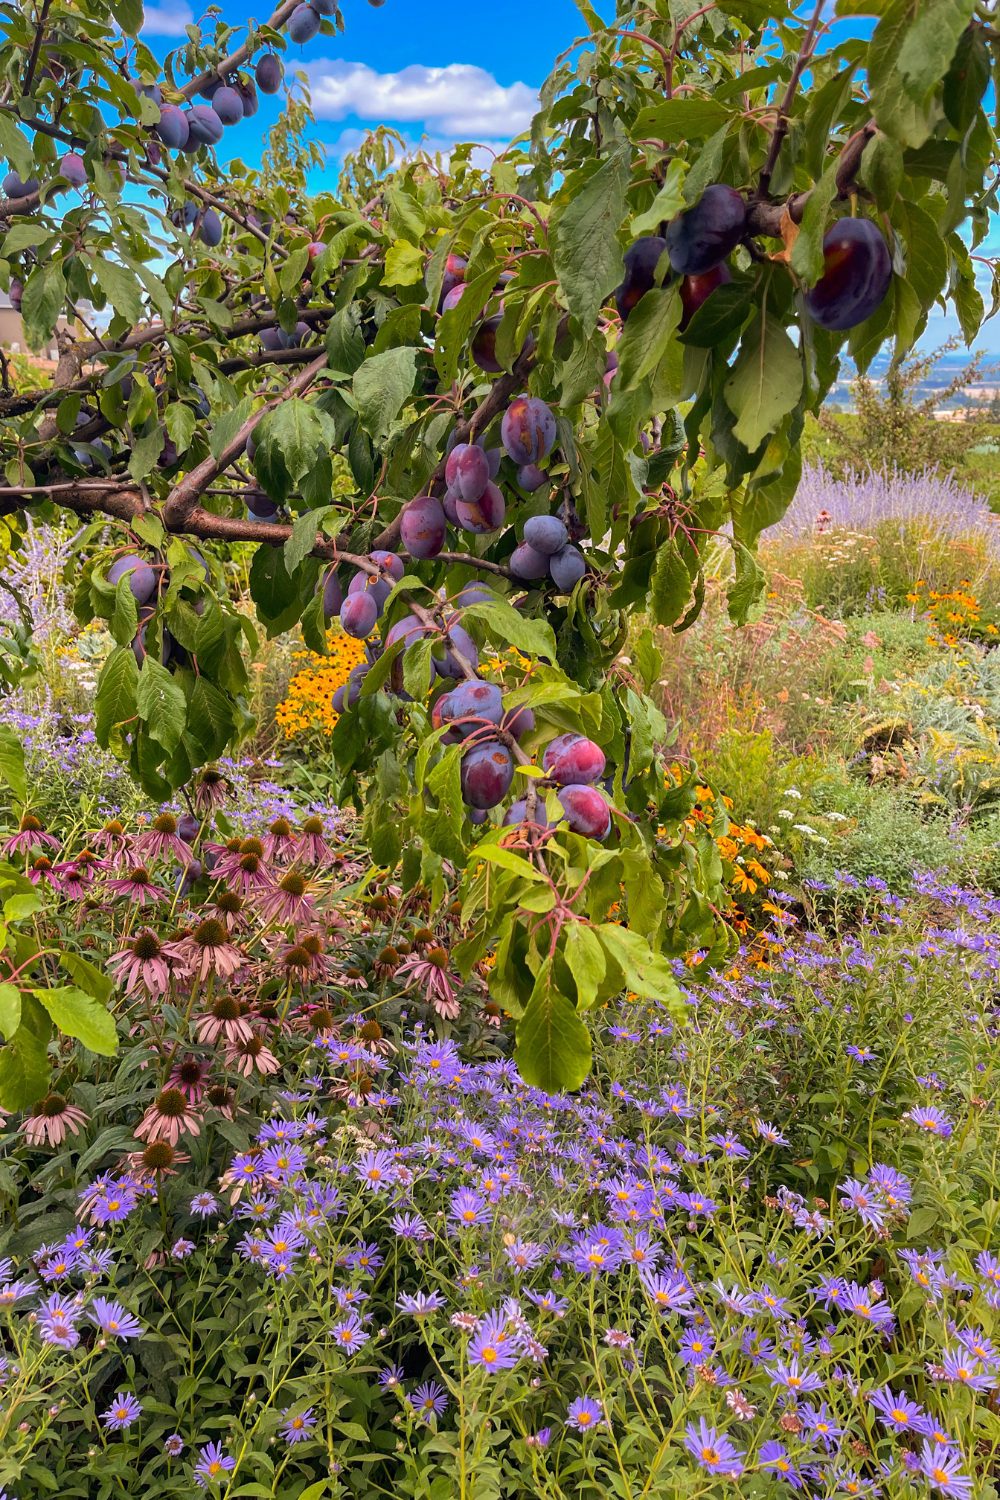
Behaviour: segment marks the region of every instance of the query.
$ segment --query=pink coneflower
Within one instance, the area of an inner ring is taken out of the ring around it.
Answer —
[[[163,946],[155,933],[146,928],[125,944],[125,948],[107,960],[107,968],[115,980],[129,994],[141,988],[152,996],[161,996],[169,987],[171,976],[171,968]]]
[[[225,1059],[228,1066],[234,1068],[246,1077],[250,1077],[255,1070],[262,1075],[274,1074],[280,1067],[278,1059],[267,1047],[265,1038],[254,1032],[247,1041],[230,1044],[225,1050]]]
[[[221,994],[214,999],[209,1010],[196,1021],[195,1030],[197,1039],[204,1043],[215,1043],[221,1038],[228,1044],[249,1040],[252,1034],[251,1024],[245,1018],[243,1007],[237,997]]]
[[[224,889],[217,894],[214,905],[214,913],[217,918],[224,923],[228,931],[232,932],[246,927],[247,923],[245,914],[246,902],[245,898],[236,892],[228,889]]]
[[[336,983],[343,987],[355,989],[368,989],[367,979],[362,970],[353,965],[345,969],[337,976]]]
[[[83,1110],[69,1103],[65,1096],[51,1092],[38,1103],[35,1113],[23,1121],[21,1128],[29,1144],[36,1147],[46,1144],[52,1148],[60,1145],[68,1133],[76,1135],[89,1118]]]
[[[186,1133],[196,1137],[200,1132],[200,1120],[181,1088],[167,1087],[160,1092],[135,1129],[134,1134],[139,1140],[154,1141],[164,1141],[175,1147],[181,1135]]]
[[[202,1101],[211,1069],[208,1061],[199,1059],[191,1055],[186,1055],[172,1067],[168,1080],[168,1087],[179,1090],[191,1104],[198,1104]]]
[[[107,867],[90,849],[83,849],[72,860],[53,865],[52,881],[62,893],[74,899],[81,899],[87,894],[93,883],[97,872]]]
[[[220,771],[214,767],[206,767],[200,772],[195,785],[193,796],[195,808],[201,812],[209,812],[224,804],[232,789],[232,782]]]
[[[235,1095],[231,1089],[222,1084],[216,1084],[209,1087],[205,1096],[205,1102],[227,1119],[232,1120],[234,1116],[235,1106]]]
[[[54,836],[44,831],[42,823],[33,814],[25,813],[20,820],[18,832],[6,839],[0,847],[7,854],[28,851],[34,848],[49,848],[55,850],[59,848],[59,840]]]
[[[90,837],[90,841],[95,849],[99,849],[113,858],[129,852],[133,846],[135,840],[118,819],[112,819]]]
[[[147,868],[140,865],[129,870],[125,876],[107,882],[107,889],[115,894],[124,895],[141,907],[148,903],[152,904],[162,899],[167,894],[164,889],[154,883]]]
[[[332,1012],[327,1006],[317,1005],[309,1005],[297,1013],[295,1017],[296,1029],[303,1031],[307,1034],[316,1037],[332,1036],[337,1032],[336,1022]]]
[[[226,978],[237,972],[245,962],[245,957],[241,950],[229,941],[229,935],[224,923],[214,918],[208,918],[197,924],[191,933],[178,941],[167,944],[165,950],[184,969],[185,973],[203,980],[213,973]]]
[[[416,984],[423,992],[424,998],[431,1003],[436,1013],[444,1019],[453,1020],[459,1016],[461,1008],[446,968],[449,956],[441,946],[429,947],[423,956],[415,954],[405,959],[396,972],[396,979],[405,985]]]
[[[47,856],[39,855],[31,862],[26,871],[27,877],[32,884],[36,886],[43,884],[55,887],[56,883],[53,874],[54,867],[52,862]]]
[[[379,1022],[372,1017],[362,1022],[357,1029],[354,1039],[357,1044],[373,1055],[385,1057],[393,1054],[396,1050],[395,1046],[385,1035]]]
[[[384,979],[394,975],[402,960],[402,956],[398,949],[392,944],[388,944],[380,950],[372,965],[373,972],[377,978]]]
[[[178,820],[174,813],[163,811],[154,818],[150,827],[140,832],[135,841],[137,852],[143,857],[152,860],[173,858],[185,864],[190,860],[191,854],[189,846],[178,836]]]
[[[501,1026],[502,1014],[499,1006],[492,1002],[488,1002],[484,1007],[481,1017],[484,1024],[492,1028],[497,1029]]]
[[[164,1176],[175,1175],[178,1167],[191,1161],[190,1154],[178,1150],[168,1139],[158,1138],[149,1142],[143,1150],[129,1153],[125,1156],[125,1164],[136,1185],[148,1184]]]
[[[309,954],[311,975],[314,980],[326,979],[330,971],[330,965],[326,956],[324,939],[319,932],[304,934],[300,941],[300,946]]]
[[[236,848],[229,844],[213,865],[212,872],[216,878],[224,880],[239,893],[245,895],[269,889],[274,885],[273,877],[265,862],[262,841],[255,838],[248,838],[240,841]]]
[[[263,850],[267,859],[279,864],[291,864],[298,855],[299,841],[289,820],[282,815],[273,820],[263,841]]]
[[[315,904],[310,893],[310,882],[305,876],[294,870],[282,876],[275,886],[263,893],[258,900],[258,907],[265,921],[283,925],[314,922],[316,914]]]
[[[313,815],[304,820],[297,841],[297,857],[307,864],[314,867],[330,863],[335,857],[335,851],[326,841],[323,821],[320,817]]]

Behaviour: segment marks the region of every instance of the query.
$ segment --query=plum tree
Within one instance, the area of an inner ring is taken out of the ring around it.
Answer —
[[[872,49],[817,0],[805,17],[782,0],[645,7],[619,0],[554,67],[530,130],[494,161],[459,144],[446,161],[398,149],[385,131],[349,155],[338,183],[310,198],[305,175],[317,152],[305,102],[280,95],[288,50],[342,24],[331,3],[281,5],[243,30],[211,8],[162,61],[143,41],[141,6],[90,0],[69,45],[66,1],[0,13],[6,89],[0,275],[34,352],[60,347],[52,377],[12,381],[0,430],[0,558],[23,544],[25,520],[71,515],[80,535],[75,604],[81,620],[102,619],[112,643],[96,692],[96,731],[155,799],[164,802],[249,731],[256,641],[294,629],[319,653],[335,618],[365,643],[365,660],[340,695],[326,770],[340,802],[357,807],[374,865],[438,905],[460,895],[465,926],[455,957],[466,973],[491,950],[496,1002],[519,1017],[518,1064],[529,1081],[549,1090],[581,1082],[588,1058],[583,1011],[627,985],[684,1013],[669,960],[698,949],[708,966],[725,962],[734,942],[709,836],[691,817],[697,768],[678,771],[655,698],[658,628],[686,628],[704,599],[706,560],[731,547],[730,614],[743,621],[765,588],[755,545],[796,492],[803,430],[849,359],[862,370],[888,342],[903,355],[944,305],[972,340],[985,313],[980,282],[997,159],[995,90],[1000,42],[983,5],[873,5]],[[245,172],[215,147],[258,109],[269,111],[269,151]],[[235,543],[255,615],[230,595]],[[444,720],[455,694],[485,711]]]
[[[805,304],[810,316],[825,329],[838,332],[851,329],[870,317],[882,305],[891,285],[893,272],[891,258],[883,235],[871,220],[860,218],[844,218],[832,225],[826,233],[823,243],[823,275],[806,294]]]

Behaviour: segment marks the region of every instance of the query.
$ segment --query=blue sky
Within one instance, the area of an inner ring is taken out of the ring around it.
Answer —
[[[341,0],[347,29],[341,37],[319,37],[304,47],[290,46],[285,55],[286,69],[300,69],[308,75],[316,121],[315,136],[327,149],[329,166],[313,175],[315,188],[335,183],[341,156],[379,123],[395,126],[408,141],[444,150],[457,141],[479,140],[498,149],[529,124],[539,88],[558,54],[586,29],[574,0],[495,0],[461,5],[435,0],[389,0],[377,9],[363,0]],[[158,0],[147,5],[143,38],[159,56],[184,42],[184,26],[200,18],[198,0]],[[259,159],[266,131],[281,109],[281,98],[261,98],[261,109],[253,121],[227,131],[220,149],[223,160],[235,155],[252,164]],[[238,27],[252,15],[264,20],[271,9],[252,7],[243,0],[227,0],[224,19]],[[923,343],[936,344],[958,329],[954,317],[936,313]],[[986,324],[977,345],[1000,355],[1000,325]],[[868,22],[851,21],[835,25],[836,38],[871,27]],[[1000,223],[981,253],[1000,248]]]

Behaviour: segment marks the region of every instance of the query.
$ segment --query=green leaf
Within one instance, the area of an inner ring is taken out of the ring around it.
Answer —
[[[572,922],[567,927],[564,955],[577,986],[579,1008],[589,1009],[595,1002],[606,971],[606,963],[604,951],[599,940],[588,926],[581,922]]]
[[[895,65],[907,91],[914,100],[921,103],[947,73],[959,41],[975,14],[975,0],[909,0],[904,7],[911,17],[897,55]]]
[[[63,274],[63,263],[61,259],[53,259],[34,268],[24,285],[22,300],[22,322],[29,347],[37,351],[41,350],[51,338],[66,300],[66,290]]]
[[[20,992],[15,985],[3,982],[0,986],[0,1032],[8,1040],[12,1039],[20,1025],[22,1008]]]
[[[184,730],[187,708],[184,692],[168,670],[148,654],[144,659],[139,676],[136,697],[136,714],[146,723],[150,735],[169,756],[177,747]]]
[[[809,286],[813,286],[822,276],[824,269],[823,242],[831,205],[837,193],[837,173],[840,162],[833,162],[810,192],[798,234],[792,249],[790,264],[794,272]]]
[[[384,286],[411,286],[420,282],[424,276],[425,254],[420,247],[403,240],[397,240],[385,254],[385,272],[382,279]]]
[[[128,35],[137,37],[142,29],[144,14],[142,0],[115,0],[112,10],[115,21]]]
[[[614,384],[614,395],[635,389],[645,377],[653,372],[662,360],[671,344],[675,343],[679,363],[683,356],[682,346],[673,340],[683,312],[678,286],[662,288],[653,288],[641,298],[630,314],[617,348],[619,367]]]
[[[138,625],[138,607],[130,586],[128,575],[121,578],[115,588],[114,607],[110,622],[111,633],[119,647],[127,646],[135,637]]]
[[[11,1112],[26,1110],[45,1094],[50,1075],[47,1050],[51,1034],[51,1024],[46,1013],[29,994],[22,997],[22,1022],[8,1043],[0,1049],[0,1109]]]
[[[726,403],[738,419],[733,430],[738,440],[752,453],[772,434],[784,416],[794,409],[802,394],[803,374],[800,354],[782,325],[765,313],[758,317],[744,336],[736,363],[723,388]]]
[[[134,275],[118,262],[102,255],[92,257],[89,264],[94,279],[114,311],[133,324],[139,321],[142,311],[142,301],[139,284]]]
[[[610,923],[604,923],[594,929],[607,953],[621,969],[625,982],[639,997],[659,1000],[666,1004],[673,1015],[679,1018],[685,1014],[684,1002],[668,961],[654,952],[644,938],[627,928]]]
[[[703,139],[713,135],[728,124],[730,113],[724,106],[708,98],[691,97],[666,100],[639,111],[632,133],[636,140],[653,138],[662,139],[667,145],[679,144],[696,139]]]
[[[25,180],[32,175],[33,159],[31,147],[27,137],[17,125],[12,115],[0,112],[0,153],[18,173]]]
[[[188,718],[188,735],[197,747],[205,761],[213,760],[223,753],[229,743],[235,728],[235,720],[232,702],[204,676],[199,676],[191,693]]]
[[[117,1051],[118,1043],[114,1019],[106,1008],[91,995],[73,985],[47,989],[33,989],[31,993],[44,1008],[59,1031],[78,1040],[90,1051],[103,1056],[113,1056]]]
[[[176,446],[178,455],[183,455],[188,449],[197,427],[197,417],[193,407],[183,402],[171,402],[164,411],[164,424],[169,436]]]
[[[0,724],[0,777],[10,788],[17,800],[23,804],[27,799],[27,782],[23,747],[18,736],[10,726]]]
[[[619,228],[624,217],[629,168],[628,154],[624,145],[616,145],[603,163],[594,170],[580,169],[571,175],[560,192],[568,203],[550,229],[555,269],[569,310],[586,329],[594,323],[600,306],[621,278],[623,271],[623,255],[618,239]]]
[[[117,726],[136,717],[136,702],[139,680],[139,668],[131,647],[116,647],[108,657],[100,673],[95,700],[95,732],[98,743],[104,748],[108,747],[112,730]]]
[[[283,551],[285,567],[289,574],[293,573],[298,566],[311,552],[316,543],[318,534],[326,518],[335,513],[333,507],[328,506],[312,511],[308,511],[299,516],[293,524],[291,533],[284,544]]]
[[[78,986],[85,991],[103,1006],[108,1006],[114,989],[113,981],[105,972],[80,955],[65,949],[60,955],[60,967],[65,968]]]
[[[588,1028],[569,1000],[553,987],[551,959],[546,959],[538,973],[534,989],[517,1026],[514,1060],[522,1077],[528,1085],[551,1093],[579,1088],[590,1070],[592,1053],[591,1040]]]
[[[478,619],[494,634],[526,655],[540,657],[555,662],[557,657],[556,644],[552,628],[547,621],[523,616],[504,599],[497,597],[465,607],[462,612],[463,621]]]
[[[657,551],[650,582],[650,601],[651,611],[656,622],[661,625],[672,625],[682,617],[691,593],[691,576],[678,548],[676,541],[672,538]]]
[[[416,376],[417,352],[414,348],[399,347],[370,356],[356,371],[353,378],[353,391],[361,423],[377,444],[382,444],[413,389]]]
[[[292,398],[275,407],[262,418],[254,430],[255,450],[253,462],[256,473],[270,496],[280,503],[313,470],[321,459],[327,458],[336,444],[336,429],[332,417],[300,398]]]
[[[688,167],[687,161],[680,157],[674,157],[669,163],[664,182],[650,207],[643,213],[634,217],[630,227],[630,235],[637,237],[654,233],[661,222],[670,220],[678,215],[684,208],[683,186]]]

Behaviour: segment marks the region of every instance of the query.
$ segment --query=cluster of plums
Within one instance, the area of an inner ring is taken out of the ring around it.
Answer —
[[[660,269],[666,257],[670,270],[681,277],[682,329],[718,287],[731,280],[727,259],[748,234],[749,212],[746,200],[737,190],[719,183],[709,185],[697,203],[668,223],[665,235],[644,236],[634,241],[625,254],[625,277],[614,294],[619,313],[624,322],[644,295],[662,280]],[[824,237],[824,271],[817,284],[806,292],[805,305],[814,322],[831,331],[848,331],[872,315],[885,299],[892,281],[892,260],[883,234],[870,219],[842,218],[832,225]]]
[[[427,493],[407,502],[400,519],[400,538],[411,558],[426,559],[438,556],[445,546],[448,523],[475,536],[498,532],[507,517],[505,499],[495,480],[499,472],[501,449],[487,449],[482,441],[453,444],[446,458],[445,474],[446,491],[441,499]],[[546,474],[540,466],[550,455],[558,433],[555,416],[543,400],[523,393],[508,405],[500,425],[503,450],[516,466],[519,487],[532,494],[546,482]],[[508,561],[513,575],[524,582],[550,577],[563,592],[569,592],[587,570],[580,551],[570,543],[566,526],[555,516],[535,516],[525,524],[523,540]]]
[[[376,549],[368,558],[378,572],[356,571],[351,579],[345,597],[335,568],[331,567],[324,578],[322,595],[324,616],[328,620],[338,617],[345,633],[357,639],[365,640],[372,634],[395,584],[404,576],[404,562],[396,553]]]

